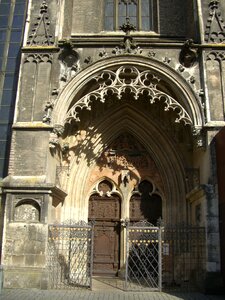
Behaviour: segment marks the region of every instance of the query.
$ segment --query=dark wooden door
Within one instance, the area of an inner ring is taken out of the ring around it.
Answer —
[[[117,275],[119,267],[119,258],[120,236],[120,197],[116,195],[106,196],[92,195],[89,201],[89,220],[95,220],[94,232],[93,267],[93,275]]]

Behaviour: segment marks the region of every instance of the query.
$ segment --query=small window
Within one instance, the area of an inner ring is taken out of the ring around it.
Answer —
[[[130,23],[135,26],[138,31],[153,31],[157,32],[157,4],[158,0],[105,0],[105,30],[108,31],[119,30],[120,26],[126,22],[126,18],[129,18]]]

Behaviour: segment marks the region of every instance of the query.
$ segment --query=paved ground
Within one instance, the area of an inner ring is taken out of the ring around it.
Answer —
[[[152,292],[127,292],[106,283],[95,280],[93,283],[93,291],[85,290],[75,290],[71,291],[61,290],[53,290],[21,289],[3,289],[0,295],[0,299],[9,300],[73,300],[115,300],[225,300],[225,296],[220,296],[206,295],[198,293],[181,293],[183,294]]]
[[[85,300],[83,299],[92,300],[154,300],[224,300],[225,296],[219,296],[205,295],[196,293],[182,294],[178,294],[174,295],[170,294],[155,292],[148,292],[144,293],[140,292],[139,293],[135,292],[112,291],[64,291],[53,291],[33,290],[35,289],[27,290],[17,289],[11,290],[3,290],[0,295],[0,299],[9,300],[73,300]]]

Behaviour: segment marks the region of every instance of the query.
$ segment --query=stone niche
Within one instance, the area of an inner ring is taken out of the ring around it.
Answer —
[[[9,221],[12,222],[21,222],[30,223],[34,222],[35,223],[44,222],[45,219],[44,214],[45,216],[44,208],[45,204],[44,197],[43,195],[33,196],[35,195],[13,195],[12,198],[11,207],[9,210]]]
[[[25,199],[27,200],[23,200],[18,203],[17,204],[14,209],[14,221],[18,221],[27,222],[27,221],[34,222],[39,222],[40,220],[40,215],[41,209],[39,204],[35,201],[31,199]]]

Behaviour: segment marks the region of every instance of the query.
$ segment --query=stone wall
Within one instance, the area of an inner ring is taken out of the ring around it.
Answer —
[[[8,193],[8,197],[6,202],[5,219],[5,224],[3,242],[2,262],[4,266],[4,286],[9,288],[14,287],[23,288],[21,287],[34,288],[47,288],[47,270],[46,266],[48,227],[47,223],[48,209],[48,202],[46,196],[43,194],[32,194],[27,193],[23,194],[14,192],[13,194]]]

